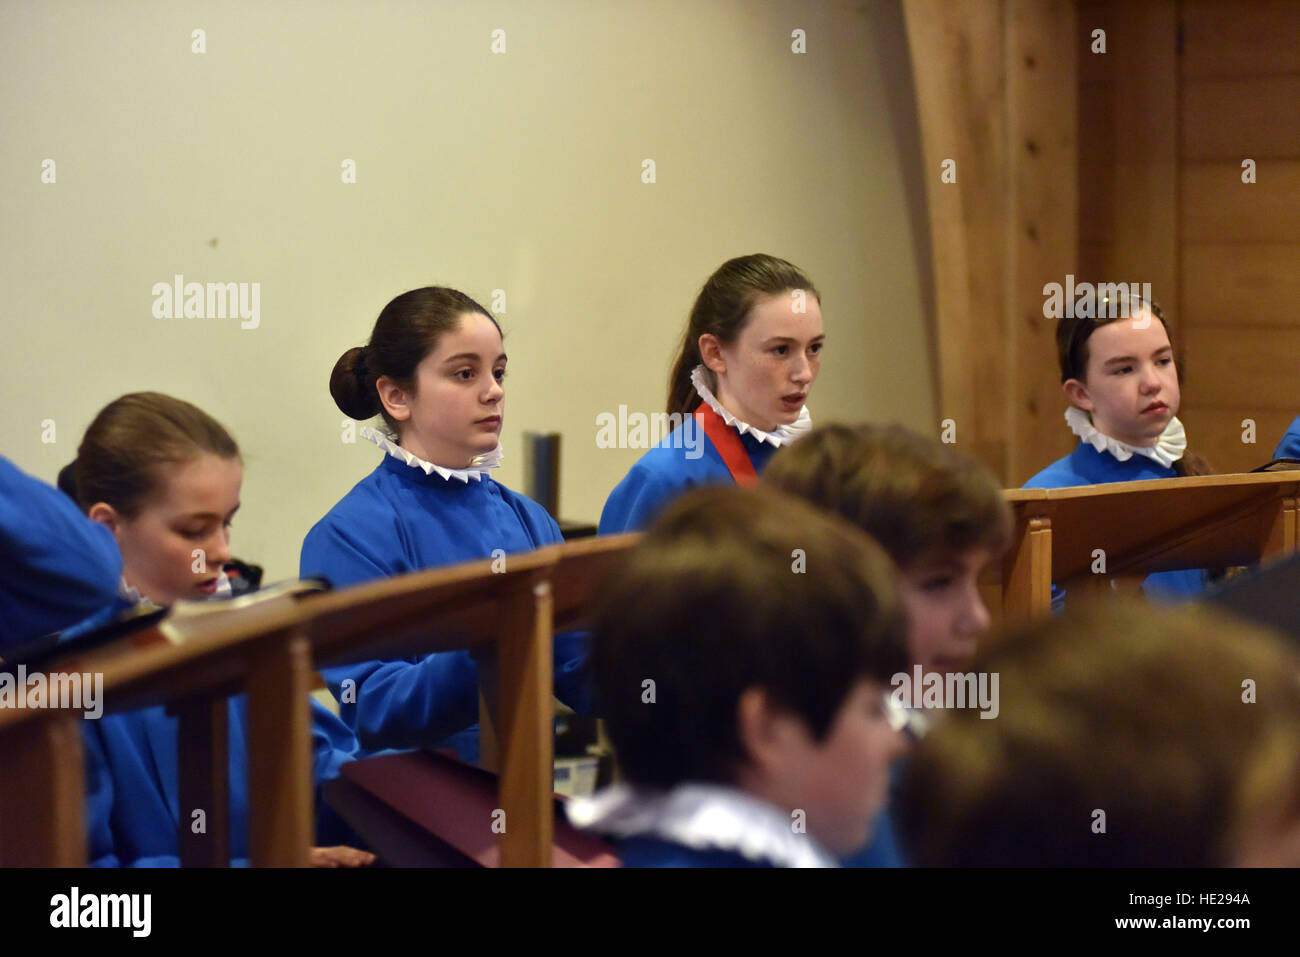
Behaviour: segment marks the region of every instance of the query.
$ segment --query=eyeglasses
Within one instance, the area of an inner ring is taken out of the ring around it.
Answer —
[[[882,692],[882,714],[892,731],[904,731],[910,725],[910,719],[908,709],[896,700],[892,691]]]

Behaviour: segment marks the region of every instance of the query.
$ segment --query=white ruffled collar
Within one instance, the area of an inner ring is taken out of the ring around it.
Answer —
[[[788,425],[778,426],[774,431],[764,432],[737,418],[723,407],[710,390],[705,377],[705,366],[697,365],[691,374],[691,381],[701,399],[722,418],[727,425],[733,427],[742,435],[749,433],[759,441],[768,443],[778,448],[793,441],[810,431],[812,427],[811,416],[805,404],[802,408],[796,421]]]
[[[360,429],[360,435],[368,440],[373,442],[390,455],[409,466],[422,469],[427,475],[436,472],[445,480],[457,479],[466,484],[471,480],[480,481],[488,470],[497,467],[503,455],[503,448],[499,445],[492,451],[475,457],[468,468],[460,469],[449,469],[427,461],[400,447],[392,437],[367,426]]]
[[[733,851],[754,862],[766,861],[782,867],[837,867],[839,863],[808,834],[794,833],[792,818],[775,807],[738,789],[703,783],[682,784],[667,792],[647,791],[620,782],[591,797],[573,799],[566,803],[567,816],[574,826],[620,837],[653,836],[697,850]]]
[[[118,593],[120,597],[142,612],[154,611],[162,607],[135,587],[130,585],[124,576],[119,579]],[[200,601],[225,599],[230,598],[233,594],[232,582],[222,569],[218,575],[218,581],[214,594]]]
[[[1167,468],[1182,457],[1187,447],[1187,441],[1184,427],[1176,416],[1172,418],[1152,447],[1133,446],[1113,438],[1098,431],[1086,412],[1072,405],[1065,411],[1065,419],[1072,431],[1083,441],[1091,445],[1099,452],[1109,452],[1120,462],[1128,461],[1135,453],[1144,456]]]

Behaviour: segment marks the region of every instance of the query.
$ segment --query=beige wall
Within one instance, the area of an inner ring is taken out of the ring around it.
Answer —
[[[347,445],[325,382],[336,357],[365,338],[381,306],[399,291],[435,282],[458,286],[483,301],[504,288],[510,372],[501,482],[522,485],[522,431],[543,428],[564,433],[562,514],[590,520],[640,451],[597,449],[595,419],[601,411],[662,409],[668,366],[697,286],[727,257],[766,250],[801,264],[821,287],[829,341],[821,378],[810,403],[815,419],[892,419],[930,430],[936,427],[925,306],[928,294],[915,120],[901,16],[896,3],[697,2],[276,3],[3,3],[0,44],[6,79],[0,90],[0,265],[6,373],[0,377],[0,453],[51,481],[96,411],[122,392],[153,388],[196,402],[227,424],[245,449],[244,506],[234,526],[236,555],[264,564],[271,580],[295,574],[302,535],[379,457],[369,444]],[[188,280],[261,283],[260,327],[243,331],[235,319],[154,319],[152,286],[180,273]],[[506,54],[489,52],[492,29],[506,30]],[[791,53],[791,30],[806,30],[807,54]],[[657,183],[641,183],[642,159],[656,160]],[[356,160],[357,184],[341,183],[343,159]],[[205,29],[207,53],[191,53],[193,29]],[[44,159],[56,160],[56,183],[40,182]],[[43,421],[54,420],[55,442],[42,442]]]

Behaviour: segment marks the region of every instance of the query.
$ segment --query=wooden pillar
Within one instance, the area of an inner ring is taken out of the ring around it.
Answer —
[[[1017,518],[1012,545],[1003,560],[1003,620],[1008,624],[1049,613],[1051,609],[1052,533],[1050,520],[1043,517],[1033,517],[1026,519]]]
[[[175,708],[178,717],[178,763],[180,814],[178,824],[178,843],[182,866],[228,867],[230,858],[229,827],[228,698],[205,696],[185,701]],[[203,831],[196,834],[195,811],[202,811]]]
[[[1070,0],[1009,0],[959,4],[938,0],[904,0],[908,41],[915,78],[933,247],[940,417],[954,420],[957,445],[989,465],[1007,485],[1017,485],[1070,447],[1070,437],[1061,420],[1064,406],[1055,369],[1052,322],[1043,317],[1044,284],[1064,281],[1077,259],[1077,70],[1075,4]]]
[[[1078,43],[1074,0],[1007,0],[1005,52],[1010,228],[1008,237],[1006,310],[1007,352],[1004,360],[1009,392],[1004,426],[1009,439],[1004,475],[1008,485],[1018,486],[1058,457],[1069,452],[1077,441],[1062,419],[1068,402],[1061,391],[1055,337],[1056,319],[1044,316],[1044,286],[1050,283],[1066,284],[1067,274],[1078,274]]]
[[[498,719],[496,728],[500,765],[500,797],[505,829],[500,842],[500,864],[504,867],[550,867],[553,838],[553,807],[552,602],[550,581],[539,581],[511,597],[506,610],[507,622],[497,646]]]
[[[247,682],[249,730],[249,835],[251,863],[256,866],[308,867],[314,836],[314,804],[311,741],[312,722],[309,696],[313,671],[309,642],[297,628],[259,644]]]
[[[84,753],[80,724],[83,718],[79,712],[51,710],[34,719],[20,723],[0,736],[0,753],[5,764],[0,779],[0,866],[25,866],[84,867],[87,863],[85,808]]]

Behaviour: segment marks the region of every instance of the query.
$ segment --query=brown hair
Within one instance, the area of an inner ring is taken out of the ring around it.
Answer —
[[[424,287],[401,294],[388,303],[377,318],[368,345],[347,350],[338,360],[331,374],[329,388],[338,408],[352,419],[365,420],[381,414],[389,427],[396,433],[397,425],[383,408],[376,386],[379,377],[387,377],[408,392],[414,389],[416,367],[435,348],[442,335],[455,329],[462,315],[469,312],[479,313],[490,319],[500,332],[500,326],[488,311],[468,295],[448,287]]]
[[[145,500],[158,489],[161,465],[186,462],[206,453],[225,459],[239,458],[239,447],[226,429],[210,415],[190,403],[158,392],[142,392],[123,395],[102,409],[87,428],[74,461],[59,473],[59,487],[75,499],[83,511],[102,501],[127,518],[135,517]]]
[[[977,670],[1000,675],[1000,710],[996,720],[983,720],[976,709],[953,711],[928,734],[910,762],[898,806],[900,826],[917,866],[1224,866],[1230,862],[1244,831],[1263,814],[1294,823],[1300,815],[1300,658],[1277,634],[1196,605],[1162,610],[1133,599],[1069,607],[1064,614],[1024,626],[975,662]]]
[[[733,344],[744,328],[756,300],[763,295],[773,295],[796,289],[806,290],[820,301],[820,294],[802,271],[787,261],[765,254],[752,254],[728,260],[712,274],[701,289],[692,308],[681,346],[669,377],[667,412],[685,415],[693,411],[699,401],[690,380],[692,371],[702,360],[698,342],[701,335],[712,334],[725,345]],[[711,387],[716,391],[712,373],[708,372]]]
[[[955,553],[982,545],[997,555],[1004,551],[1010,539],[1011,513],[995,477],[986,467],[939,441],[900,426],[833,424],[819,427],[775,455],[763,474],[763,482],[842,515],[875,538],[901,568],[938,553]]]
[[[1146,307],[1162,323],[1172,345],[1173,334],[1169,323],[1158,303],[1131,294],[1123,284],[1118,284],[1114,300],[1107,298],[1098,303],[1097,316],[1062,315],[1057,323],[1055,334],[1062,384],[1072,378],[1085,383],[1089,354],[1088,341],[1096,330],[1113,322],[1132,317]],[[1213,470],[1206,459],[1189,448],[1172,467],[1178,476],[1213,474]]]
[[[614,567],[598,590],[593,615],[592,664],[598,698],[625,777],[636,784],[667,787],[689,780],[731,783],[748,758],[737,732],[737,705],[744,690],[757,686],[806,722],[814,739],[823,740],[848,695],[859,680],[871,676],[887,686],[891,676],[907,667],[906,622],[892,565],[883,551],[862,532],[805,503],[769,489],[720,486],[693,490],[671,504],[643,537]]]

